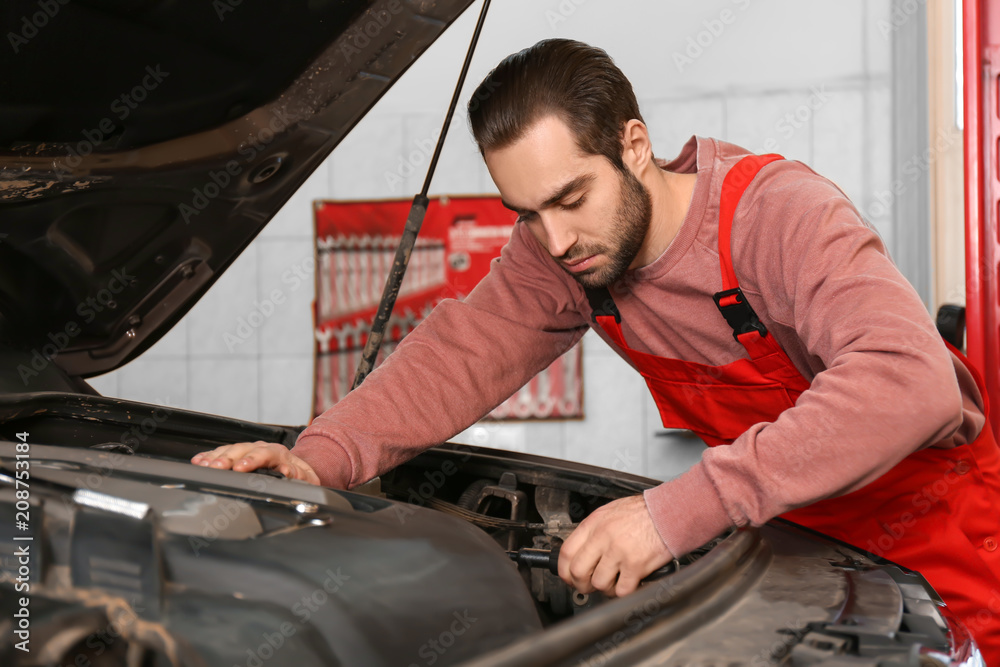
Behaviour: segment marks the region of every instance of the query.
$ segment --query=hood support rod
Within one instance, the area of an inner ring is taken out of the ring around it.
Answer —
[[[386,281],[382,296],[351,389],[357,388],[372,370],[383,341],[386,327],[399,292],[412,251],[427,211],[429,200],[427,196],[432,178],[471,63],[472,58],[484,24],[490,0],[485,0],[462,68],[420,193],[414,197],[399,245],[396,250],[392,267]]]

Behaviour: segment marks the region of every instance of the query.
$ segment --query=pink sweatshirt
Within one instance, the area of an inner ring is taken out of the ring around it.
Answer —
[[[734,270],[751,305],[812,387],[774,422],[756,424],[730,445],[706,449],[701,461],[682,475],[645,492],[647,506],[661,538],[674,556],[687,553],[732,526],[761,524],[785,511],[854,490],[876,479],[910,453],[927,446],[954,447],[973,440],[985,422],[981,398],[968,371],[944,346],[920,298],[892,263],[883,244],[842,191],[801,163],[783,160],[766,166],[747,190],[734,216],[732,242]],[[360,484],[466,429],[579,340],[593,320],[583,289],[553,261],[524,226],[519,225],[487,276],[463,302],[445,300],[358,389],[316,419],[301,433],[293,452],[311,464],[325,485],[347,488]],[[666,170],[698,174],[690,208],[670,247],[651,264],[626,274],[626,291],[614,293],[627,343],[638,351],[717,366],[747,357],[711,298],[721,287],[717,226],[720,187],[725,173],[748,151],[714,139],[692,138]]]

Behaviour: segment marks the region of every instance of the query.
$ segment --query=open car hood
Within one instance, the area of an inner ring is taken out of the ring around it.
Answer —
[[[164,335],[196,302],[367,111],[473,0],[289,0],[280,4],[248,0],[147,0],[139,3],[114,0],[16,0],[5,5],[7,42],[0,60],[0,342],[53,359],[70,376],[88,377],[108,372],[134,358]]]

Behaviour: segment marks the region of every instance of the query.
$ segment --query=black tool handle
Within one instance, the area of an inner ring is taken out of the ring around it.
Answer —
[[[560,548],[560,544],[550,549],[524,548],[514,551],[507,552],[509,557],[520,564],[526,565],[530,567],[547,569],[554,574],[558,574],[558,559]]]
[[[557,545],[550,549],[525,548],[507,552],[509,557],[516,562],[532,567],[548,569],[552,573],[558,575],[558,561],[561,545]],[[678,567],[676,560],[648,574],[642,581],[648,582],[677,571]]]

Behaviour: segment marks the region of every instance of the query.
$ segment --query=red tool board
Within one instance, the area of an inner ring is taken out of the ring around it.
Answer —
[[[315,360],[313,416],[331,407],[350,390],[410,206],[410,200],[383,200],[379,201],[317,201],[315,207],[316,241]],[[502,206],[498,197],[441,197],[431,201],[390,320],[379,362],[444,298],[464,298],[488,272],[491,263],[509,239],[514,223],[514,214]],[[491,419],[582,418],[582,355],[577,344],[490,414]]]

